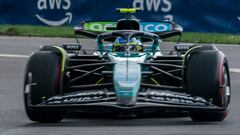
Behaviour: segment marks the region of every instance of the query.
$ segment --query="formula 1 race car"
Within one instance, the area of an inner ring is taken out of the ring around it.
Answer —
[[[64,115],[67,111],[77,111],[88,112],[95,111],[103,113],[124,114],[130,113],[137,115],[152,112],[157,113],[163,111],[188,112],[193,121],[222,121],[228,115],[230,99],[230,79],[228,62],[224,54],[213,45],[190,45],[176,44],[174,48],[170,50],[166,50],[161,48],[162,39],[178,35],[181,36],[182,31],[182,27],[171,21],[149,22],[142,22],[134,18],[132,14],[138,11],[138,9],[126,8],[128,9],[117,9],[118,12],[126,14],[126,18],[122,19],[115,23],[107,22],[84,22],[79,26],[75,28],[76,35],[81,35],[96,39],[97,46],[92,53],[87,52],[80,43],[77,37],[77,43],[71,43],[58,46],[42,46],[39,51],[32,54],[29,59],[26,67],[24,87],[24,97],[26,112],[28,116],[32,121],[41,122],[58,122],[63,119]],[[100,29],[99,24],[107,24]]]

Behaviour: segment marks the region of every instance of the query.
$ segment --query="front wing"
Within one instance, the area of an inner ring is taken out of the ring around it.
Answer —
[[[90,110],[107,111],[112,111],[110,110],[119,111],[129,111],[133,112],[142,111],[149,111],[147,110],[156,111],[160,110],[183,111],[212,111],[222,111],[225,109],[212,104],[204,99],[200,97],[193,97],[187,94],[180,93],[167,91],[162,91],[151,89],[149,89],[143,92],[139,92],[138,95],[137,100],[135,104],[130,106],[126,106],[122,105],[117,102],[117,98],[115,92],[110,92],[104,89],[101,90],[95,90],[82,92],[78,92],[70,93],[66,95],[59,95],[51,97],[47,99],[41,103],[36,105],[32,105],[30,99],[31,93],[27,93],[28,102],[27,103],[30,108],[35,109],[42,109],[65,110],[85,110],[92,111]]]

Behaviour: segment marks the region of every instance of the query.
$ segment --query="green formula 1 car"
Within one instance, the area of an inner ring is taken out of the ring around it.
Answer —
[[[227,115],[229,110],[230,96],[230,83],[229,68],[227,60],[224,54],[213,45],[186,45],[176,44],[174,48],[170,50],[162,49],[160,45],[164,38],[181,35],[183,29],[178,25],[170,21],[151,22],[141,22],[133,17],[132,13],[137,12],[137,9],[118,9],[119,12],[127,14],[126,18],[122,19],[115,23],[107,22],[103,22],[105,29],[96,29],[100,22],[83,22],[80,26],[75,28],[76,35],[82,35],[96,39],[97,45],[96,49],[92,53],[88,53],[82,47],[79,42],[71,44],[66,44],[59,46],[42,46],[39,51],[32,54],[28,61],[25,74],[24,93],[24,97],[26,112],[28,116],[32,121],[43,122],[58,122],[63,119],[64,115],[67,111],[79,111],[88,112],[95,111],[103,113],[122,114],[133,114],[137,115],[151,112],[156,113],[163,111],[188,112],[193,121],[222,121]]]

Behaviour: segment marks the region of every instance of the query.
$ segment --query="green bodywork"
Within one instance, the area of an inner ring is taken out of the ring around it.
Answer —
[[[137,94],[140,88],[142,75],[141,72],[141,64],[139,63],[143,63],[146,60],[147,56],[147,54],[143,53],[142,54],[136,53],[131,54],[121,53],[110,53],[109,56],[111,60],[111,61],[115,63],[113,71],[113,79],[114,89],[117,95],[117,99],[120,104],[128,105],[132,105],[135,103],[137,96]],[[125,56],[122,55],[126,54],[125,55]]]
[[[143,45],[143,51],[130,51],[130,47],[126,47],[126,50],[121,52],[114,52],[113,46],[116,44],[107,44],[103,43],[104,39],[113,36],[111,35],[118,36],[125,36],[128,43],[125,43],[126,46],[131,46],[130,42],[131,40],[130,39],[135,37],[132,33],[127,31],[125,34],[114,33],[105,33],[99,36],[98,37],[96,41],[97,41],[98,54],[109,57],[110,61],[114,63],[115,63],[113,69],[113,81],[114,89],[117,95],[117,97],[118,103],[127,106],[136,104],[137,94],[139,92],[142,80],[142,70],[146,70],[142,68],[141,63],[145,63],[147,59],[156,54],[160,53],[159,50],[160,41],[158,37],[157,36],[150,33],[140,33],[144,37],[152,39],[153,41],[151,45]]]

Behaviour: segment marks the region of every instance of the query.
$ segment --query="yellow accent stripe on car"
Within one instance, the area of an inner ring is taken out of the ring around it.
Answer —
[[[196,46],[194,47],[193,47],[186,51],[186,52],[183,57],[182,66],[183,64],[182,76],[184,79],[184,72],[185,64],[188,54],[195,49],[203,47],[201,46]]]
[[[104,77],[100,78],[96,83],[97,84],[101,83],[103,81]]]
[[[183,57],[183,65],[184,65],[186,58],[190,52],[194,50],[195,49],[202,47],[203,46],[196,46],[194,47],[193,47],[186,51],[186,52]]]
[[[119,44],[115,44],[112,46],[124,46],[133,45],[137,45],[139,43],[137,42],[129,42],[131,43]]]
[[[120,11],[120,13],[135,13],[136,11],[136,9],[134,8],[121,8]]]
[[[67,55],[66,51],[62,48],[58,46],[52,46],[54,47],[60,51],[62,56],[62,61],[61,72],[64,72],[65,67],[65,63],[67,56]]]
[[[161,85],[153,78],[150,79],[157,85]]]
[[[128,46],[125,44],[114,44],[114,46]]]

